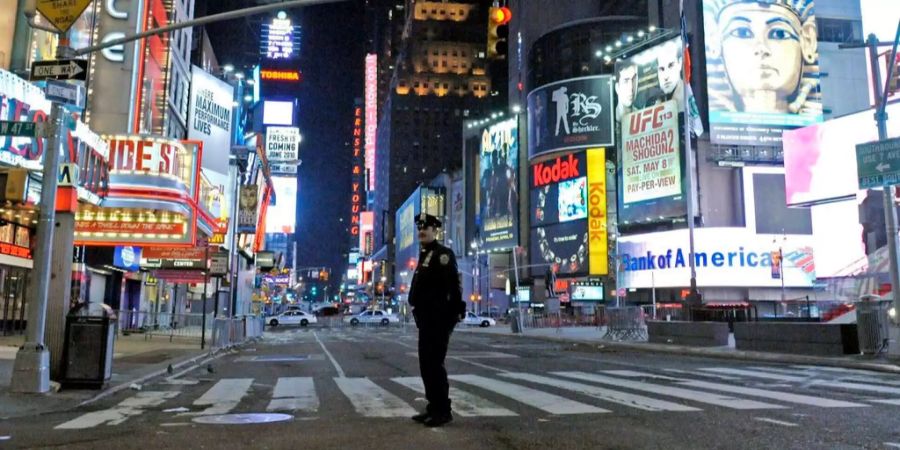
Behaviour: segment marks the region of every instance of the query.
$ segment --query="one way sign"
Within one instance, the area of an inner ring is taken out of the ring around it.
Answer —
[[[33,62],[31,69],[31,81],[56,80],[76,80],[85,81],[87,77],[87,60],[77,59],[67,59],[63,60],[52,60]]]

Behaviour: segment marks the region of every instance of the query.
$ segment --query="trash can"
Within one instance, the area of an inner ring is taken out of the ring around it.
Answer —
[[[869,296],[864,296],[856,303],[857,325],[857,331],[860,349],[863,354],[872,355],[879,353],[886,348],[889,338],[889,328],[888,310],[890,305],[890,301],[883,300],[879,297]]]
[[[63,349],[62,386],[66,388],[85,388],[100,389],[111,377],[112,361],[114,352],[115,326],[116,315],[114,310],[103,304],[96,305],[79,304],[69,312],[66,318],[65,337]]]
[[[511,330],[512,333],[520,333],[521,331],[519,325],[519,319],[520,313],[518,309],[513,309],[510,313],[509,317]]]

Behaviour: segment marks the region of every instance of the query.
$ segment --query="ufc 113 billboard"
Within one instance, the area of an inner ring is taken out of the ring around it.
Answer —
[[[781,144],[783,131],[820,123],[823,118],[822,94],[819,88],[820,75],[815,0],[703,0],[703,13],[711,140],[713,144],[776,146]]]
[[[623,118],[621,134],[619,177],[619,199],[618,220],[622,226],[637,223],[650,223],[686,217],[686,208],[680,133],[678,113],[675,101],[670,100],[661,104],[626,114]]]
[[[558,274],[572,276],[590,274],[603,275],[608,273],[607,254],[607,211],[605,149],[590,149],[584,152],[571,153],[530,166],[530,222],[531,264],[536,265],[541,273],[546,265]]]
[[[545,154],[562,150],[595,147],[609,147],[614,145],[613,98],[611,76],[603,75],[565,80],[544,85],[532,91],[527,97],[529,159]]]
[[[482,132],[480,151],[480,192],[479,207],[485,249],[490,250],[510,248],[518,244],[518,161],[519,146],[517,120],[511,119],[486,127]]]

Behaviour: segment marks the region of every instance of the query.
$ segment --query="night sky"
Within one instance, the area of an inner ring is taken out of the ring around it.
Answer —
[[[298,243],[298,267],[313,266],[331,266],[334,281],[339,282],[341,273],[345,268],[348,237],[351,150],[349,143],[354,99],[363,95],[365,33],[363,27],[363,1],[352,0],[339,3],[289,10],[287,15],[302,26],[301,58],[300,65],[304,79],[297,93],[299,100],[299,120],[302,139],[300,150],[302,162],[299,172],[297,239]],[[258,62],[260,23],[271,16],[265,16],[219,23],[208,27],[213,47],[221,64],[231,63],[238,67],[249,67]],[[257,4],[255,0],[197,0],[197,17]]]

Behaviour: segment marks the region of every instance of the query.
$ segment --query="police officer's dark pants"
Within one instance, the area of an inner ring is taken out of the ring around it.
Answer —
[[[420,370],[425,390],[426,398],[428,402],[427,411],[434,414],[450,413],[449,386],[444,362],[447,352],[450,337],[454,326],[443,323],[428,322],[419,325],[418,347]]]

